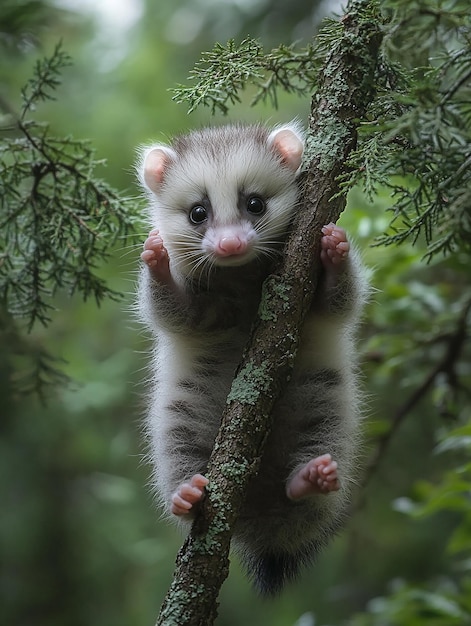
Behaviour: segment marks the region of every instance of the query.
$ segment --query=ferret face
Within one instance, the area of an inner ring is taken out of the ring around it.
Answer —
[[[184,276],[199,275],[215,266],[243,265],[260,256],[273,256],[292,218],[297,198],[296,174],[302,157],[302,140],[292,127],[284,127],[270,132],[260,126],[224,126],[197,131],[175,140],[171,147],[156,145],[146,151],[141,169],[141,179],[152,197],[152,219],[161,234],[173,267]]]

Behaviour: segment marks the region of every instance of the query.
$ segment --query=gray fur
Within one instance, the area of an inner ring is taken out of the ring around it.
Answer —
[[[139,306],[142,319],[154,332],[156,341],[152,365],[152,390],[147,422],[154,470],[154,484],[164,510],[168,511],[172,493],[196,473],[204,474],[225,402],[259,302],[263,279],[267,276],[296,207],[297,192],[296,173],[284,165],[270,147],[270,132],[261,126],[232,126],[198,131],[176,140],[168,150],[172,160],[158,194],[149,190],[151,227],[158,227],[170,256],[171,271],[177,286],[158,285],[146,266],[142,268],[139,287]],[[274,427],[268,439],[260,471],[252,483],[234,535],[234,545],[259,589],[268,593],[278,591],[287,580],[295,576],[301,564],[309,562],[343,522],[356,473],[361,401],[358,392],[353,338],[367,289],[358,255],[352,251],[339,278],[325,277],[303,329],[294,372],[287,389],[275,409]],[[194,270],[194,263],[204,255],[198,247],[205,232],[192,233],[194,227],[188,223],[188,208],[203,195],[211,201],[212,221],[231,224],[237,219],[237,199],[248,190],[272,196],[274,219],[266,218],[256,235],[266,242],[245,265],[232,267],[208,262]],[[285,494],[286,482],[309,460],[327,452],[338,462],[341,489],[328,495],[317,495],[293,503]],[[193,266],[180,258],[188,246],[194,250]],[[146,184],[142,174],[145,152],[139,168],[141,181]]]

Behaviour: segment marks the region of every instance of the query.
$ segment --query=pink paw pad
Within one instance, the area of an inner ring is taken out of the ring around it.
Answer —
[[[208,479],[200,474],[195,474],[189,482],[182,483],[172,496],[170,509],[173,514],[177,516],[181,516],[189,514],[195,505],[201,501],[204,495],[204,490],[208,483]]]
[[[155,278],[162,282],[169,282],[170,278],[169,259],[168,252],[164,246],[162,238],[156,228],[150,232],[148,237],[144,243],[144,250],[141,255],[141,259],[149,268]]]
[[[310,474],[309,478],[310,482],[317,486],[320,493],[327,493],[338,490],[340,485],[339,486],[338,473],[337,475],[338,466],[337,462],[333,460],[330,454],[325,454],[311,461]]]
[[[293,500],[297,500],[314,495],[326,495],[332,492],[340,490],[340,483],[338,477],[338,466],[337,462],[333,460],[330,454],[325,454],[311,460],[294,475],[290,480],[287,486],[286,492],[288,497]]]
[[[323,235],[321,241],[321,259],[325,267],[339,266],[341,264],[347,259],[350,249],[350,245],[347,239],[345,230],[331,223],[322,228]]]

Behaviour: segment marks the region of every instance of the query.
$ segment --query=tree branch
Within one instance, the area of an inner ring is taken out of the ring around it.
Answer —
[[[364,476],[363,487],[367,484],[371,477],[376,473],[395,434],[408,415],[414,408],[430,391],[439,375],[443,373],[454,379],[456,364],[462,355],[465,343],[468,338],[468,316],[471,310],[471,299],[465,305],[457,321],[456,330],[449,336],[446,348],[442,357],[425,377],[420,385],[412,392],[403,405],[399,407],[393,416],[389,430],[376,440],[376,447],[368,463]]]
[[[209,462],[207,495],[190,533],[178,555],[175,577],[163,604],[157,626],[210,626],[217,615],[217,597],[221,586],[228,574],[229,564],[228,558],[231,535],[250,480],[257,471],[270,426],[272,409],[290,375],[297,349],[299,329],[312,301],[320,270],[320,245],[321,229],[324,224],[337,220],[345,205],[345,197],[339,193],[338,176],[344,171],[346,159],[356,144],[358,123],[373,95],[374,80],[381,37],[375,0],[350,0],[338,40],[334,43],[321,72],[317,94],[313,97],[306,153],[308,164],[302,183],[301,208],[286,245],[284,258],[279,269],[265,281],[258,318],[229,395],[220,430]]]

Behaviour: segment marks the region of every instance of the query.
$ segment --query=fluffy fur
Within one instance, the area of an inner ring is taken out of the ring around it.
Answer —
[[[158,144],[143,149],[138,166],[139,177],[149,199],[150,226],[158,229],[168,254],[170,280],[158,280],[149,267],[143,267],[139,285],[139,307],[142,319],[153,330],[156,340],[152,364],[153,382],[147,421],[154,469],[154,483],[162,505],[168,511],[172,494],[195,474],[204,474],[230,386],[259,303],[262,283],[279,251],[296,208],[298,189],[296,179],[301,157],[297,150],[303,138],[295,124],[270,130],[262,126],[233,125],[200,130],[175,139],[170,146]],[[302,332],[300,347],[291,381],[275,409],[275,417],[258,476],[252,482],[234,534],[234,546],[260,592],[273,594],[298,573],[300,566],[309,562],[342,524],[356,470],[360,409],[355,370],[354,336],[366,288],[358,255],[352,250],[341,272],[326,272]],[[286,495],[286,484],[308,460],[328,452],[339,464],[340,490],[291,502]],[[263,199],[265,210],[260,215],[247,212],[252,197]],[[194,225],[189,216],[194,207],[204,207],[206,219]],[[226,254],[224,247],[228,241],[233,248],[243,244],[244,253]]]

